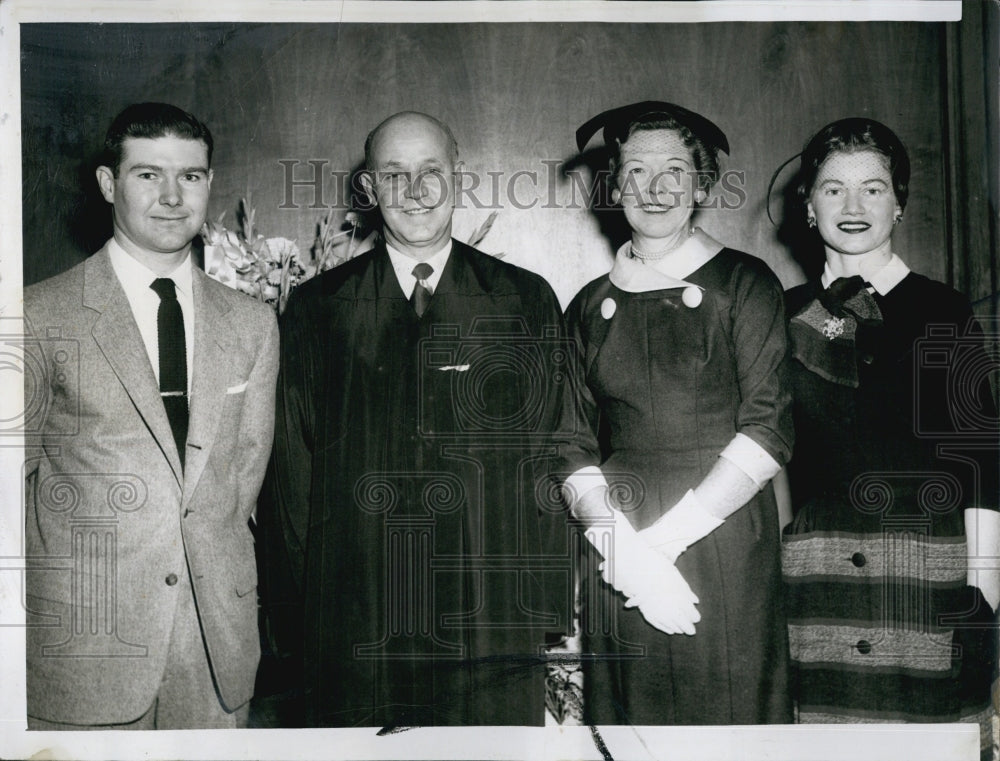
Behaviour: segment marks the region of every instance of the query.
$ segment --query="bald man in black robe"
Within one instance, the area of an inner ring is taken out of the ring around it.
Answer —
[[[566,631],[571,574],[565,520],[549,480],[560,440],[572,433],[572,401],[566,369],[574,357],[563,337],[559,304],[544,279],[451,239],[458,148],[448,127],[429,116],[408,112],[391,116],[368,135],[363,186],[382,211],[384,234],[377,247],[297,288],[283,317],[276,441],[269,483],[270,505],[262,513],[271,579],[287,574],[291,589],[270,589],[272,616],[301,614],[306,726],[540,725],[544,722],[545,633]],[[273,604],[283,590],[288,607]]]

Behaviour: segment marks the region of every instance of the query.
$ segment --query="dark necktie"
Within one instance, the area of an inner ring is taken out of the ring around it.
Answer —
[[[416,278],[417,282],[411,296],[410,302],[419,318],[422,317],[428,305],[433,291],[429,288],[428,280],[433,273],[433,268],[425,262],[421,262],[416,265],[412,271],[413,276]]]
[[[161,396],[171,427],[181,462],[183,466],[188,427],[187,374],[187,354],[182,310],[176,297],[174,281],[168,278],[157,278],[150,286],[161,299],[157,315],[157,328],[159,363],[159,382]]]

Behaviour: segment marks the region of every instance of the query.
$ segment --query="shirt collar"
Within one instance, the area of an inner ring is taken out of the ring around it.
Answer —
[[[189,252],[179,266],[169,274],[161,275],[155,273],[132,256],[112,237],[107,246],[112,266],[115,272],[126,291],[135,292],[143,292],[148,289],[154,280],[160,277],[168,277],[174,281],[176,290],[183,296],[190,296],[192,292],[192,258]]]
[[[386,248],[394,270],[403,290],[407,294],[411,292],[416,280],[412,272],[418,261],[412,257],[405,254],[396,249],[386,242]],[[449,238],[441,249],[426,259],[420,260],[430,265],[434,271],[428,280],[432,292],[436,287],[452,250],[452,240]]]
[[[881,295],[886,295],[908,275],[911,269],[894,252],[888,262],[877,266],[870,271],[866,272],[863,266],[860,275]],[[835,279],[828,262],[824,266],[824,270],[821,276],[821,283],[824,289],[829,287]]]
[[[612,283],[622,290],[629,292],[642,292],[692,286],[685,279],[715,256],[724,246],[699,228],[695,228],[690,236],[676,249],[660,259],[644,262],[630,256],[631,243],[626,243],[618,249],[613,267],[609,276]]]

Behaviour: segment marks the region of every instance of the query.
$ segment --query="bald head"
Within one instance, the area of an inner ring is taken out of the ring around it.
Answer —
[[[404,111],[390,116],[374,128],[368,135],[365,142],[365,168],[373,172],[377,167],[375,153],[379,146],[402,137],[407,137],[417,132],[434,133],[445,142],[447,152],[453,163],[458,161],[458,149],[457,142],[451,130],[446,124],[431,116],[420,112]]]
[[[456,142],[449,128],[441,122],[425,114],[413,112],[403,112],[390,117],[375,128],[366,141],[366,170],[359,175],[362,186],[377,204],[381,215],[386,243],[394,249],[422,262],[442,249],[450,241],[452,214],[454,210],[456,173],[459,168]]]

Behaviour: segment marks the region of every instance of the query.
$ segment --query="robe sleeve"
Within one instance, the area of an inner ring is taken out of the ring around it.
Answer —
[[[259,528],[258,545],[261,583],[261,600],[265,613],[268,638],[272,648],[279,654],[296,653],[301,646],[302,595],[312,479],[313,419],[313,385],[316,381],[320,347],[316,346],[311,303],[294,293],[280,321],[280,358],[276,397],[274,445],[258,507]]]
[[[550,562],[573,561],[571,537],[578,527],[567,522],[566,506],[561,490],[567,474],[585,464],[597,464],[596,447],[589,446],[593,436],[581,405],[580,382],[582,378],[577,343],[568,333],[558,301],[548,284],[539,278],[522,302],[533,335],[541,339],[542,356],[553,361],[543,362],[544,371],[541,380],[545,385],[546,414],[541,429],[545,437],[539,440],[546,454],[538,458],[534,469],[535,495],[542,496],[537,514],[540,553]],[[573,574],[565,567],[560,571],[548,570],[542,565],[535,576],[543,595],[545,609],[555,612],[559,624],[547,630],[567,635],[573,632]]]

